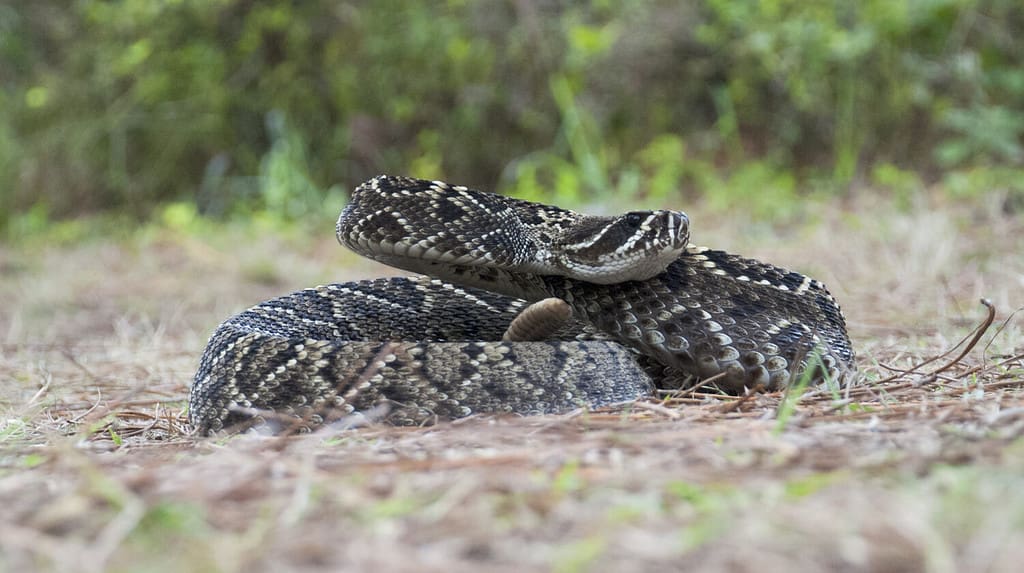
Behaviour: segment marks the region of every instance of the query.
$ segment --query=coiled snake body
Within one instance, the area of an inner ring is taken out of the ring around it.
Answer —
[[[710,379],[721,389],[734,392],[756,387],[777,390],[805,372],[816,380],[837,376],[852,368],[853,353],[839,306],[821,283],[800,274],[719,251],[687,245],[689,230],[687,216],[675,211],[638,211],[615,217],[594,217],[438,182],[382,175],[357,188],[337,224],[338,241],[369,258],[424,275],[318,286],[265,302],[226,320],[210,338],[192,387],[188,419],[201,433],[215,432],[269,411],[298,417],[311,426],[387,403],[386,421],[412,425],[482,412],[552,413],[633,400],[651,393],[655,386],[677,386]],[[573,312],[570,319],[523,338],[505,332],[529,303],[551,297],[565,301]]]

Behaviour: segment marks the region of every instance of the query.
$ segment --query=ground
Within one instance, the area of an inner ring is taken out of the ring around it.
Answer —
[[[369,427],[287,438],[258,435],[206,438],[190,435],[184,415],[188,386],[207,336],[220,320],[260,300],[314,284],[388,274],[387,270],[348,254],[335,243],[330,229],[277,230],[273,225],[206,224],[185,229],[167,223],[119,233],[54,234],[0,247],[0,571],[270,571],[291,570],[500,571],[1016,571],[1024,556],[1024,312],[1024,259],[1019,252],[1024,223],[995,195],[969,202],[932,200],[909,206],[866,200],[808,206],[798,220],[783,225],[710,213],[691,213],[694,242],[742,253],[805,272],[825,281],[844,306],[858,354],[859,384],[845,388],[812,388],[804,393],[726,397],[707,392],[661,397],[615,409],[536,418],[480,417],[427,428]]]

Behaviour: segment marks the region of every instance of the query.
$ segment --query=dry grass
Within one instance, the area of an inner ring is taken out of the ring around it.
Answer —
[[[780,238],[777,230],[694,216],[695,240],[799,268],[826,280],[846,309],[860,354],[861,385],[813,389],[801,396],[773,394],[735,398],[695,392],[606,411],[527,419],[483,417],[422,429],[376,427],[287,438],[250,435],[205,440],[188,435],[183,415],[187,386],[206,337],[219,320],[255,301],[310,284],[380,274],[380,269],[344,254],[327,232],[315,239],[254,238],[250,231],[229,230],[202,239],[166,231],[148,232],[118,242],[97,240],[69,247],[6,246],[0,255],[0,504],[0,571],[293,570],[606,571],[1016,571],[1024,560],[1024,318],[1011,312],[1024,303],[1024,259],[1019,252],[1024,225],[984,204],[922,206],[911,216],[873,205],[849,205],[813,213],[813,222]],[[969,346],[972,332],[988,318],[982,295],[994,303],[993,323]]]

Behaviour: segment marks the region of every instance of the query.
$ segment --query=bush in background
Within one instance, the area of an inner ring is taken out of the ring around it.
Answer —
[[[990,167],[1019,174],[1024,158],[1024,13],[1017,0],[930,0],[839,2],[832,0],[591,1],[567,4],[537,0],[418,2],[391,0],[370,2],[255,0],[38,0],[0,3],[0,228],[21,212],[46,218],[107,209],[147,218],[155,206],[170,201],[194,202],[200,212],[216,215],[263,210],[298,219],[318,210],[321,202],[381,171],[445,179],[573,204],[612,195],[705,196],[724,205],[735,199],[781,205],[808,189],[844,193],[862,179],[882,186],[904,171],[899,189],[920,187],[920,181],[952,177],[961,193],[994,178],[976,175]],[[1012,188],[1022,177],[1000,176]]]

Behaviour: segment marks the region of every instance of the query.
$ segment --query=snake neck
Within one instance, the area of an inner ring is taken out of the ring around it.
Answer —
[[[551,289],[544,277],[530,273],[521,273],[493,267],[469,266],[415,259],[404,257],[390,257],[377,255],[374,260],[393,267],[431,277],[463,287],[471,287],[495,292],[530,302],[538,301],[552,296]]]

